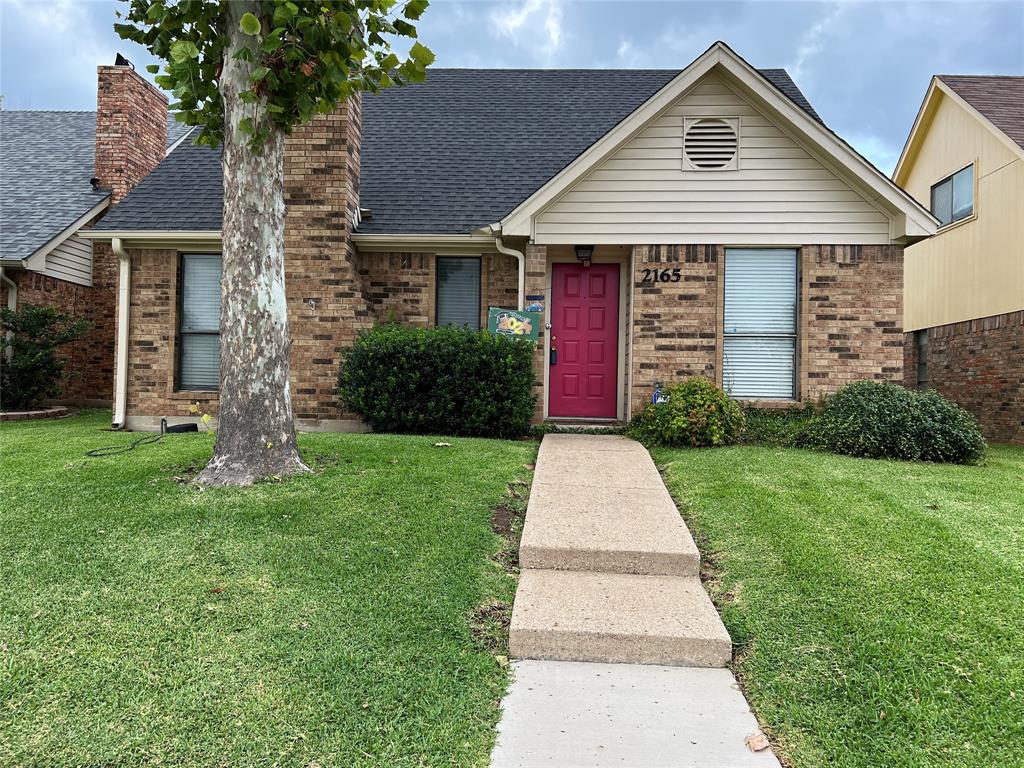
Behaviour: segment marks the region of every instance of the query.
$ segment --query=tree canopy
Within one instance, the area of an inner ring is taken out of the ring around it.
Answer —
[[[238,127],[250,137],[254,149],[260,147],[275,127],[287,133],[317,113],[328,113],[356,92],[376,92],[385,87],[422,81],[435,55],[417,40],[416,22],[428,6],[428,0],[258,0],[256,12],[245,12],[239,23],[250,44],[237,50],[234,57],[252,62],[251,87],[241,98],[266,111],[255,118],[246,117]],[[216,146],[224,140],[224,108],[219,83],[228,44],[227,17],[224,3],[205,0],[125,0],[128,8],[117,15],[125,21],[114,25],[119,36],[143,45],[167,64],[148,66],[158,86],[172,93],[175,100],[171,105],[181,122],[202,128],[198,142]],[[404,38],[414,40],[405,59],[392,51],[392,44]]]

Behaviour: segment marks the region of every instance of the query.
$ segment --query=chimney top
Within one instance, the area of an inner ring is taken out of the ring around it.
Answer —
[[[134,70],[135,68],[131,61],[124,57],[121,53],[117,53],[115,60],[115,66],[127,66]]]

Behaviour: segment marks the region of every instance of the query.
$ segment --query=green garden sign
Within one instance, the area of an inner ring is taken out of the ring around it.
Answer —
[[[493,333],[512,336],[518,336],[537,341],[541,322],[541,313],[491,307],[488,316],[488,330]]]

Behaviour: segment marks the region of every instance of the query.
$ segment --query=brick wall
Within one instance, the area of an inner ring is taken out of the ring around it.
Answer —
[[[927,359],[929,387],[964,407],[977,418],[987,438],[991,441],[1024,444],[1024,310],[1015,312],[935,327],[928,329]],[[905,335],[905,352],[906,386],[916,387],[917,351],[913,332]]]
[[[719,326],[719,267],[722,261],[723,247],[714,245],[665,245],[659,246],[637,246],[634,250],[634,272],[632,276],[633,304],[633,344],[632,355],[633,377],[631,399],[634,414],[649,401],[656,382],[667,383],[698,374],[719,381],[718,364],[717,330]],[[680,283],[642,283],[643,269],[680,268]]]
[[[804,246],[799,255],[801,316],[798,342],[800,346],[799,387],[801,399],[815,401],[850,381],[866,378],[902,381],[902,248],[889,246]],[[722,352],[719,340],[723,321],[724,289],[724,247],[719,245],[635,246],[634,250],[633,299],[633,347],[630,360],[633,377],[630,395],[633,413],[648,403],[656,381],[667,383],[692,375],[703,375],[722,385]],[[681,283],[641,283],[643,269],[680,268]]]
[[[95,172],[100,187],[112,189],[112,202],[117,203],[165,157],[167,134],[167,97],[128,66],[101,66],[97,69],[98,79],[96,124],[96,161]]]
[[[853,381],[864,379],[903,381],[902,293],[903,249],[898,246],[806,246],[801,251],[801,360],[800,371],[802,399],[814,401]]]

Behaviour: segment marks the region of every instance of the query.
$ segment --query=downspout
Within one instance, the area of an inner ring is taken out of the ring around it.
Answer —
[[[3,267],[0,267],[0,282],[7,286],[7,308],[13,312],[17,312],[17,302],[18,286],[12,279],[8,277],[4,271]],[[6,350],[6,358],[8,363],[12,360],[13,354],[13,348],[9,345]],[[9,331],[7,334],[8,342],[12,338],[13,332]]]
[[[503,254],[515,257],[518,263],[518,301],[517,310],[523,310],[525,306],[525,256],[523,252],[504,245],[501,234],[495,234],[494,237],[496,250]]]
[[[112,429],[119,430],[125,428],[126,416],[127,383],[130,295],[130,257],[124,250],[121,238],[115,236],[111,241],[111,247],[119,262],[117,322],[116,359],[114,405]]]

